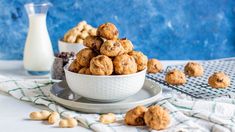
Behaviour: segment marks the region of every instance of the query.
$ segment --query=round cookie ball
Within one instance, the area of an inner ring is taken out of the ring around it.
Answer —
[[[125,116],[124,122],[128,125],[137,126],[141,126],[145,125],[144,119],[144,115],[145,113],[148,109],[146,107],[142,106],[139,106],[135,107],[135,108],[128,111]]]
[[[137,70],[139,71],[144,70],[147,66],[148,59],[147,56],[145,56],[142,52],[138,51],[132,51],[128,54],[133,57],[134,57],[135,60],[137,65]]]
[[[165,79],[165,80],[168,84],[177,85],[182,85],[186,83],[186,78],[184,73],[176,69],[174,69],[170,71],[166,74]]]
[[[107,23],[100,25],[97,30],[97,35],[104,38],[108,40],[114,40],[118,38],[119,34],[118,30],[114,24],[110,23]]]
[[[85,67],[84,67],[80,69],[78,73],[81,74],[85,74],[85,72],[87,68]]]
[[[94,57],[96,56],[96,54],[93,50],[89,48],[84,48],[86,49],[83,49],[76,54],[76,58],[78,62],[81,66],[88,67],[89,67],[90,60]]]
[[[115,71],[116,74],[123,75],[135,73],[137,72],[137,65],[134,58],[133,57],[128,55],[129,54],[121,54],[123,55],[116,56],[113,62]]]
[[[157,106],[153,106],[149,107],[149,108],[147,112],[145,112],[144,116],[144,120],[147,126],[153,129],[157,130],[161,130],[167,128],[170,123],[170,116],[167,111],[162,108],[163,107]]]
[[[147,65],[147,72],[150,73],[154,73],[154,74],[162,71],[163,70],[163,66],[160,61],[159,61],[156,59],[149,59]]]
[[[80,69],[78,73],[80,74],[84,74],[91,75],[91,73],[89,67],[84,67]]]
[[[81,68],[80,64],[78,63],[76,59],[70,64],[70,65],[68,69],[69,71],[73,72],[78,73],[78,72]]]
[[[192,77],[198,77],[203,75],[204,70],[201,64],[194,62],[188,62],[184,68],[184,73],[189,76]]]
[[[85,72],[85,74],[89,75],[93,75],[92,74],[90,70],[90,68],[87,68]]]
[[[120,55],[124,53],[124,49],[121,44],[120,42],[111,40],[106,40],[108,41],[105,41],[102,45],[100,49],[100,53],[107,56],[112,57],[116,57],[114,56]]]
[[[126,38],[123,38],[118,40],[121,44],[124,49],[124,53],[128,53],[132,51],[134,47],[131,41]]]
[[[99,51],[101,46],[103,43],[103,39],[99,37],[95,36],[89,36],[87,37],[86,37],[83,43],[84,43],[84,46],[91,48],[95,50]]]
[[[91,59],[90,66],[90,72],[94,75],[111,75],[113,71],[113,64],[112,60],[108,57],[104,55],[99,55]]]
[[[215,72],[214,74],[210,76],[208,80],[208,84],[213,88],[225,88],[229,86],[230,84],[230,80],[229,75],[228,77],[225,73],[221,72]]]

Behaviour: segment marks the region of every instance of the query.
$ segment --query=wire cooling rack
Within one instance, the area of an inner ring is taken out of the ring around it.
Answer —
[[[183,71],[185,65],[181,65],[169,66],[166,69],[166,70],[161,73],[153,74],[148,74],[147,77],[159,83],[176,90],[189,95],[196,98],[201,98],[206,99],[224,96],[235,96],[235,58],[227,58],[229,59],[205,61],[201,62],[201,63],[204,68],[204,75],[201,77],[188,77],[187,75],[187,83],[183,85],[177,86],[167,84],[164,79],[167,72],[175,68],[180,70]],[[231,83],[229,87],[225,89],[219,89],[211,88],[208,84],[208,80],[209,76],[218,71],[222,71],[230,77]]]

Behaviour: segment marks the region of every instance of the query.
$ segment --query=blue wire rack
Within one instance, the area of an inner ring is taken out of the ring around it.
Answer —
[[[204,68],[204,75],[201,77],[187,77],[187,83],[183,85],[178,86],[170,85],[165,82],[165,76],[168,71],[175,68],[180,70],[183,71],[185,65],[181,65],[169,66],[166,69],[166,70],[161,73],[153,74],[148,74],[147,77],[159,83],[168,87],[176,90],[189,95],[195,98],[200,98],[207,99],[224,96],[231,97],[231,96],[235,96],[235,58],[230,58],[228,59],[214,60],[201,62],[201,63]],[[208,85],[208,80],[209,76],[218,71],[222,71],[230,77],[231,81],[231,83],[229,87],[225,89],[217,89],[213,88]]]

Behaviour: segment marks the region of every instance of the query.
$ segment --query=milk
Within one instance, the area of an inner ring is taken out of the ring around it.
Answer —
[[[48,72],[50,71],[54,56],[53,55],[53,51],[50,40],[46,25],[46,14],[32,14],[34,15],[29,15],[29,28],[28,35],[26,41],[24,52],[24,65],[25,69],[33,74],[35,74],[31,72]]]

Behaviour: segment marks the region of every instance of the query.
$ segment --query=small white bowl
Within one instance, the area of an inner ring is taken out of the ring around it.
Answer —
[[[120,75],[102,76],[90,75],[80,74],[68,71],[68,66],[65,66],[64,71],[65,69],[66,82],[67,80],[68,85],[73,92],[81,96],[93,101],[104,102],[113,102],[122,100],[138,92],[142,87],[145,81],[146,69],[136,73],[127,75]]]
[[[68,43],[61,40],[58,40],[59,53],[60,52],[72,52],[76,53],[83,49],[84,48],[86,47],[82,44],[78,43]]]

